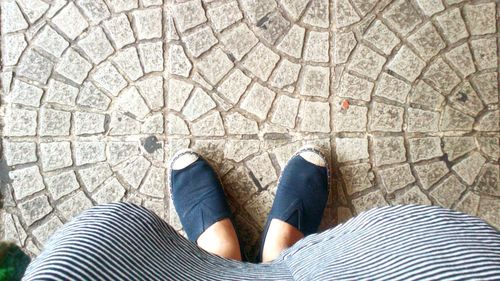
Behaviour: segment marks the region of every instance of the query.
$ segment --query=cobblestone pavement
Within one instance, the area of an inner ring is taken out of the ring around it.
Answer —
[[[321,147],[330,157],[333,169],[331,194],[323,226],[328,227],[375,206],[404,203],[436,204],[479,216],[500,228],[499,107],[496,8],[494,1],[430,0],[355,0],[345,1],[311,0],[272,0],[176,1],[164,3],[160,0],[2,0],[2,86],[3,132],[1,174],[3,199],[3,237],[17,242],[36,256],[52,232],[84,209],[96,204],[122,200],[142,204],[181,229],[166,189],[166,161],[178,148],[191,147],[200,150],[212,161],[222,177],[246,251],[255,243],[272,203],[280,170],[291,154],[303,144],[312,143]]]

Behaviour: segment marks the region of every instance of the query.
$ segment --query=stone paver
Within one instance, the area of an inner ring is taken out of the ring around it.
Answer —
[[[332,165],[332,192],[322,226],[327,227],[373,207],[391,204],[434,204],[463,211],[483,218],[496,227],[500,227],[499,155],[498,32],[496,23],[497,3],[492,0],[479,1],[403,0],[381,1],[342,0],[288,1],[123,0],[25,1],[6,0],[1,2],[2,72],[2,145],[1,185],[5,188],[2,237],[16,242],[33,255],[38,254],[51,233],[82,211],[97,204],[119,201],[133,202],[151,208],[183,233],[166,188],[166,163],[176,150],[188,147],[197,149],[213,162],[223,180],[247,252],[254,254],[260,229],[271,206],[280,172],[289,157],[303,144],[315,144],[323,149]]]

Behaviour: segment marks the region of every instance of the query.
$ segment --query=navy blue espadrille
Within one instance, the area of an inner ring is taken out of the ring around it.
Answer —
[[[227,203],[223,189],[218,176],[207,161],[194,151],[186,150],[177,153],[174,157],[170,165],[170,179],[169,184],[174,205],[189,240],[196,242],[199,236],[209,227],[216,222],[226,218],[231,218],[231,212]],[[173,163],[180,157],[188,153],[193,154],[199,158],[184,168],[177,170],[172,169]]]
[[[306,236],[316,232],[320,224],[327,201],[329,191],[328,166],[327,162],[321,153],[316,149],[309,147],[305,147],[300,149],[288,162],[284,168],[280,177],[278,184],[277,192],[262,235],[258,260],[262,261],[262,252],[269,227],[272,219],[278,219],[288,223],[295,227]],[[309,162],[299,155],[300,153],[311,151],[324,160],[325,167],[319,166]]]

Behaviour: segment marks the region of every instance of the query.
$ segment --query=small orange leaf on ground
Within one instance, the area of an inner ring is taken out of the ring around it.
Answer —
[[[347,110],[349,107],[349,101],[345,99],[342,101],[341,107],[342,105],[342,109]]]

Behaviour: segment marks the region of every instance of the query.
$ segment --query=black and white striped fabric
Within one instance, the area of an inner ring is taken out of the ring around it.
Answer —
[[[383,207],[365,212],[343,224],[321,233],[308,236],[283,252],[274,262],[267,264],[256,264],[231,261],[209,254],[181,236],[169,225],[147,209],[127,203],[118,203],[97,206],[83,213],[54,234],[39,257],[31,263],[23,280],[500,280],[500,233],[480,219],[457,212],[431,206],[412,205]]]

